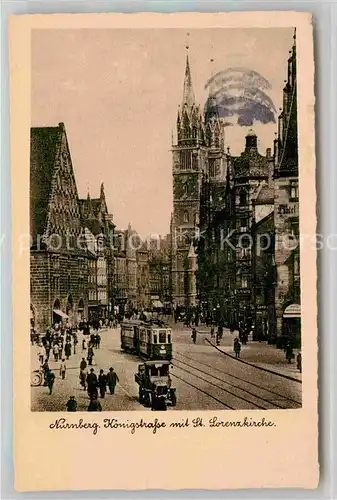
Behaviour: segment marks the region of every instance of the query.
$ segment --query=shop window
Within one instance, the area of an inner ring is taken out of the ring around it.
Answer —
[[[294,201],[298,201],[299,197],[299,187],[297,182],[292,182],[290,185],[290,200]]]

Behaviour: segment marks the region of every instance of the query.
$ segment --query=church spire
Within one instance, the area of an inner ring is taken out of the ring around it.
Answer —
[[[100,188],[100,198],[101,200],[105,200],[104,185],[104,184],[102,181]]]
[[[187,52],[186,60],[186,64],[184,81],[183,96],[183,101],[182,103],[184,107],[185,103],[188,107],[192,107],[195,103],[195,98],[192,83],[191,73],[190,69],[188,53]]]

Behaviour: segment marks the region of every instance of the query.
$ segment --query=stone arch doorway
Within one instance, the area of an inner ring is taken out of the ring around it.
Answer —
[[[78,307],[78,323],[80,323],[84,321],[84,302],[82,298],[79,300]]]
[[[61,320],[60,316],[54,311],[58,311],[61,310],[61,306],[59,298],[58,300],[57,298],[54,302],[53,306],[53,310],[52,314],[53,318],[53,322],[52,320],[53,326],[55,323],[59,323]]]

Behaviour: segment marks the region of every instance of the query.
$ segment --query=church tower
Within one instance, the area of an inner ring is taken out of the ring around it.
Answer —
[[[173,166],[173,210],[171,226],[172,256],[172,292],[174,306],[195,306],[195,298],[190,304],[191,292],[194,288],[190,281],[197,278],[192,276],[190,271],[189,255],[191,244],[196,237],[199,220],[200,202],[200,193],[202,174],[206,169],[207,157],[207,151],[205,139],[205,130],[200,106],[196,104],[192,83],[191,73],[188,54],[187,54],[183,91],[183,98],[178,110],[176,129],[176,142],[172,144]]]

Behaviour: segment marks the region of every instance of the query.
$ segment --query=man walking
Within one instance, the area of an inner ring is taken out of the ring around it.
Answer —
[[[95,369],[91,368],[86,380],[88,389],[88,394],[91,400],[95,395],[97,398],[97,390],[98,382],[96,374],[95,375],[94,370]]]
[[[235,338],[234,341],[234,350],[236,358],[239,358],[240,356],[241,348],[241,344],[238,338]]]
[[[107,384],[109,388],[110,394],[114,394],[116,385],[119,380],[118,376],[117,375],[112,367],[111,366],[107,375]]]
[[[89,365],[93,365],[92,364],[94,353],[92,345],[90,344],[88,348],[87,358],[88,362]]]
[[[55,379],[55,375],[50,369],[47,373],[47,385],[49,389],[49,393],[51,396],[52,392]]]
[[[55,362],[58,362],[59,356],[59,347],[57,343],[55,343],[53,347],[53,351],[54,357]]]
[[[85,358],[82,358],[82,360],[80,364],[80,373],[79,377],[80,379],[80,383],[84,390],[86,390],[86,386],[87,368],[87,363],[85,360]]]
[[[107,382],[107,376],[105,375],[103,370],[101,368],[100,373],[98,378],[98,382],[100,393],[100,397],[103,398],[105,397]]]
[[[65,378],[66,372],[66,368],[65,359],[62,359],[62,361],[60,367],[60,374],[62,379],[64,380]]]
[[[91,399],[88,407],[88,411],[102,411],[102,408],[100,403],[98,400],[96,395],[94,395]]]

